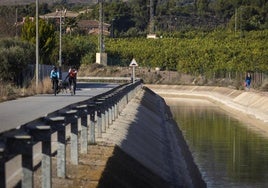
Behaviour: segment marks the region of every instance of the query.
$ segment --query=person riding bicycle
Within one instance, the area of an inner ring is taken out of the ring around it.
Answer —
[[[56,90],[58,90],[59,75],[59,73],[56,66],[53,66],[53,68],[50,73],[50,77],[52,84],[52,89],[54,89],[54,83],[56,83]]]
[[[71,67],[68,72],[68,75],[67,74],[66,79],[68,76],[69,79],[69,87],[71,91],[71,84],[73,83],[74,88],[73,86],[74,91],[73,91],[75,95],[76,85],[77,71],[75,67]]]

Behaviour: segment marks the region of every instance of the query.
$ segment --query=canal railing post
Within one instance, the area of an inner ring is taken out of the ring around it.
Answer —
[[[107,99],[108,109],[108,128],[112,123],[112,110],[111,97],[109,96],[107,96],[106,101]]]
[[[66,119],[66,123],[69,124],[71,129],[70,148],[71,163],[77,165],[78,165],[79,158],[78,149],[78,125],[77,110],[64,110],[59,112],[63,117],[64,115]]]
[[[87,119],[87,106],[86,104],[82,104],[74,107],[72,108],[78,111],[78,122],[80,119],[81,127],[80,146],[80,153],[84,153],[84,154],[88,152],[88,125],[89,121]]]
[[[59,129],[57,133],[58,144],[57,157],[57,176],[60,177],[65,178],[66,176],[66,132],[65,127],[62,127],[62,129]]]
[[[95,120],[96,104],[94,103],[90,103],[92,104],[88,104],[88,111],[90,118],[90,136],[89,140],[90,144],[95,144]]]
[[[105,98],[104,97],[105,102],[104,100],[104,104],[105,110],[104,108],[105,118],[105,130],[108,129],[109,125],[108,121],[109,123],[109,111],[108,104]]]
[[[96,107],[97,115],[97,134],[98,138],[101,138],[102,136],[102,109],[101,111],[102,106],[102,102],[98,101],[95,102],[96,104],[97,109]]]
[[[52,129],[57,132],[57,175],[58,177],[65,178],[66,176],[66,138],[65,121],[65,117],[63,116],[55,116],[53,117],[45,117],[45,121],[50,125],[51,125]]]
[[[115,120],[115,95],[113,95],[111,96],[111,100],[112,114],[112,122],[116,121]]]
[[[10,155],[16,155],[21,154],[22,158],[22,176],[21,187],[23,188],[34,187],[34,178],[33,155],[33,146],[32,137],[26,133],[22,131],[18,130],[20,131],[14,131],[13,134],[8,135],[6,139],[6,143],[9,156]]]
[[[6,158],[6,150],[5,143],[2,141],[0,141],[0,187],[1,187],[5,188],[6,186],[6,172],[5,174],[6,170],[5,168],[6,164],[5,166]]]
[[[119,118],[118,117],[118,104],[119,98],[119,94],[117,91],[115,98],[114,111],[115,109],[114,115],[115,113],[115,119]]]
[[[52,168],[51,149],[51,126],[42,124],[38,125],[29,126],[27,127],[35,142],[36,141],[41,141],[42,143],[42,161],[41,165],[42,171],[42,188],[51,188],[52,186]]]
[[[106,132],[106,110],[105,99],[103,98],[99,98],[95,101],[99,104],[99,108],[101,115],[100,114],[101,123],[101,132],[104,133]]]
[[[123,91],[122,94],[123,96],[120,101],[119,111],[121,112],[124,108],[127,103],[127,95],[126,91]]]

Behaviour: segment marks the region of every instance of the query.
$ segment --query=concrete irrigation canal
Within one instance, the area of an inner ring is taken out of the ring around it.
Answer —
[[[67,140],[66,147],[66,173],[64,177],[58,177],[56,169],[52,171],[52,187],[138,187],[142,188],[155,187],[209,187],[212,185],[204,174],[204,169],[197,162],[195,157],[197,153],[190,153],[194,150],[187,140],[189,137],[185,132],[188,128],[180,125],[178,119],[180,119],[180,113],[174,115],[175,101],[181,99],[187,99],[185,105],[187,106],[187,101],[202,100],[208,101],[214,105],[226,110],[235,116],[239,115],[243,119],[249,122],[254,122],[254,126],[263,133],[268,134],[267,121],[268,123],[268,99],[266,94],[262,93],[240,91],[228,88],[214,87],[186,86],[146,85],[142,87],[139,85],[131,95],[126,94],[123,104],[115,118],[114,116],[103,130],[98,128],[98,118],[90,122],[91,124],[95,122],[94,133],[96,130],[96,137],[93,143],[89,144],[86,152],[80,152],[77,160],[77,164],[72,163],[71,140]],[[35,168],[33,183],[35,187],[42,187],[42,172],[41,168]],[[58,166],[57,153],[52,154],[52,166]],[[92,129],[88,133],[92,136]],[[10,163],[5,165],[15,165]],[[232,142],[233,146],[237,146]],[[238,159],[237,156],[233,159]]]

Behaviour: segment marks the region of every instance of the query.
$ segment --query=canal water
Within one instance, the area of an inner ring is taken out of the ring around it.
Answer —
[[[173,100],[165,99],[167,103],[170,107],[174,117],[182,132],[191,152],[204,180],[209,188],[226,187],[243,187],[254,188],[259,187],[261,188],[268,187],[268,139],[263,136],[259,130],[253,130],[251,125],[242,122],[208,101],[193,99],[195,100],[183,99]]]

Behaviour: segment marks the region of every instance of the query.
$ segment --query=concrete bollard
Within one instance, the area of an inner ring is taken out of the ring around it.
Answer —
[[[109,98],[107,98],[108,108],[108,128],[111,124],[112,126],[112,108],[111,99]]]
[[[91,144],[95,144],[95,120],[96,104],[94,103],[92,103],[88,105],[88,110],[87,110],[90,117],[90,140],[89,140]]]
[[[103,103],[98,101],[94,102],[96,103],[97,117],[97,134],[98,138],[101,138],[102,136],[102,122],[103,124],[102,117],[102,112],[101,108],[102,110],[102,105]]]
[[[112,122],[115,121],[115,104],[113,100],[111,108],[112,118]]]
[[[23,188],[34,187],[34,178],[33,155],[33,146],[32,137],[26,133],[22,131],[14,131],[12,135],[8,135],[6,139],[6,142],[8,155],[16,155],[21,154],[22,156],[22,175],[21,187]]]
[[[5,154],[6,156],[5,152],[6,148],[5,147],[5,143],[2,141],[0,141],[0,187],[1,187],[5,188],[6,186],[6,175],[5,170],[6,172],[5,165],[5,159],[6,158]]]
[[[66,138],[65,140],[66,134],[65,125],[66,125],[64,116],[56,116],[54,117],[46,117],[45,120],[50,126],[51,124],[52,129],[57,132],[57,176],[60,177],[65,178],[66,176]]]
[[[47,125],[41,124],[39,125],[35,125],[26,127],[30,130],[29,131],[30,135],[33,137],[34,141],[41,141],[42,143],[42,187],[45,188],[51,188],[52,186],[52,168],[51,149],[51,136],[52,132],[51,131],[51,127]]]
[[[106,112],[105,114],[106,110],[105,99],[103,98],[98,98],[96,101],[100,103],[101,103],[99,107],[100,108],[101,118],[100,116],[101,120],[101,124],[100,122],[101,126],[101,132],[105,133],[106,131]]]
[[[79,160],[78,149],[78,125],[77,110],[63,110],[65,111],[61,111],[58,113],[66,118],[66,121],[67,127],[69,123],[71,127],[70,149],[70,153],[71,163],[77,165]]]
[[[114,108],[115,112],[114,110],[115,119],[119,118],[118,117],[118,104],[119,96],[116,96],[115,101]]]
[[[81,120],[81,131],[80,142],[80,152],[83,153],[87,153],[88,151],[88,126],[89,122],[87,118],[87,106],[86,104],[84,105],[79,105],[72,108],[78,111],[79,120],[80,118]]]
[[[106,128],[104,129],[108,129],[109,127],[109,110],[108,105],[105,110],[105,126]]]

